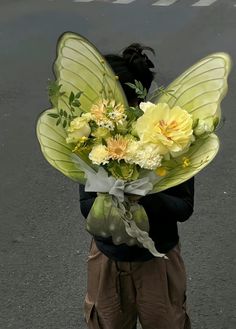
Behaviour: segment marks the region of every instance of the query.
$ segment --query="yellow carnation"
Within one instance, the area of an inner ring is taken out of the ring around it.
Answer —
[[[108,154],[107,147],[104,145],[100,144],[93,147],[91,152],[89,154],[89,158],[94,164],[99,165],[103,164],[103,165],[109,162],[108,159]]]
[[[135,129],[140,139],[143,143],[151,143],[156,145],[159,149],[159,153],[164,155],[170,152],[173,156],[177,155],[184,150],[188,148],[191,142],[193,133],[192,126],[193,122],[191,114],[177,106],[171,108],[165,103],[160,103],[156,105],[149,102],[148,106],[146,107],[145,112],[136,122]]]
[[[159,152],[159,148],[154,144],[143,144],[142,142],[138,141],[132,141],[129,145],[126,152],[125,161],[131,164],[137,164],[142,168],[151,170],[155,170],[157,167],[161,166],[162,157]]]

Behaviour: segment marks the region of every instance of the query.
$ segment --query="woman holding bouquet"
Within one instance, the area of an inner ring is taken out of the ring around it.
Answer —
[[[84,304],[85,318],[89,329],[135,329],[138,317],[143,329],[190,329],[191,325],[186,310],[186,274],[183,260],[181,256],[177,222],[184,222],[190,217],[193,211],[194,187],[194,179],[192,178],[186,182],[159,193],[150,194],[140,198],[138,202],[143,206],[148,216],[150,228],[149,235],[155,243],[156,250],[167,255],[168,259],[153,256],[146,248],[142,248],[136,245],[130,246],[123,244],[117,245],[113,244],[112,239],[95,236],[92,240],[88,260],[88,271],[87,292]],[[138,105],[140,101],[134,90],[129,87],[126,83],[134,83],[136,79],[148,90],[152,82],[154,75],[151,69],[155,66],[143,51],[152,49],[148,47],[143,47],[139,44],[132,44],[124,50],[122,56],[114,55],[104,56],[119,79],[124,90],[130,106]],[[92,192],[85,192],[84,185],[80,185],[80,205],[82,214],[87,217],[97,194]],[[129,196],[131,203],[133,197],[137,202],[137,196]]]

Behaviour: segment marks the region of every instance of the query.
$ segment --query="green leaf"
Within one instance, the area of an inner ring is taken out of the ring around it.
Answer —
[[[75,96],[73,92],[71,92],[69,98],[69,105],[71,105],[74,100]]]
[[[60,116],[56,113],[47,113],[47,115],[53,118],[57,118]]]
[[[147,95],[147,89],[143,87],[142,83],[140,81],[136,80],[134,80],[135,84],[129,83],[129,82],[124,84],[128,85],[130,88],[134,89],[135,93],[136,93],[138,98],[145,99]]]
[[[73,103],[71,105],[76,107],[80,107],[81,105],[81,103],[77,100],[73,101]]]
[[[64,129],[67,125],[67,121],[65,119],[63,122],[63,127]]]
[[[78,91],[80,92],[76,93],[75,97],[76,99],[80,98],[80,97],[83,93],[83,91]]]
[[[60,84],[56,81],[49,81],[48,87],[48,91],[49,97],[50,100],[53,105],[53,106],[58,107],[58,103],[61,96],[62,97],[65,93],[66,92],[61,92],[62,84]]]
[[[61,118],[59,118],[56,123],[57,127],[61,122]]]

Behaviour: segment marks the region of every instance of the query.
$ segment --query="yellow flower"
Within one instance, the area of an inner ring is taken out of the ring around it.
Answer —
[[[129,142],[129,139],[126,138],[120,135],[116,135],[115,137],[111,137],[106,140],[109,157],[110,158],[113,160],[119,160],[123,159],[126,153]]]
[[[150,102],[141,102],[139,105],[140,109],[145,113],[147,109],[153,108],[154,107],[155,109],[156,105]]]
[[[91,115],[93,119],[99,126],[107,128],[110,130],[114,130],[115,124],[123,124],[123,123],[126,118],[125,110],[123,104],[116,104],[115,100],[111,100],[101,99],[97,104],[93,104],[90,111]]]
[[[158,167],[155,172],[156,172],[157,175],[162,177],[166,176],[167,172],[167,169],[164,167]]]
[[[94,164],[99,165],[103,164],[103,165],[109,162],[108,159],[108,154],[107,147],[104,145],[100,144],[95,146],[94,146],[89,154],[89,158]]]
[[[116,124],[122,124],[126,118],[127,116],[126,117],[124,106],[122,104],[118,104],[116,105],[113,103],[111,107],[109,109],[108,113],[108,117],[113,120]]]
[[[156,105],[149,102],[148,106],[146,107],[145,112],[136,122],[135,129],[140,139],[143,143],[152,143],[158,146],[160,154],[166,154],[170,152],[172,156],[179,155],[179,153],[188,148],[191,142],[193,133],[192,126],[193,122],[192,117],[188,112],[182,109],[178,106],[173,107],[172,109],[165,103],[160,103]]]
[[[98,123],[102,121],[106,118],[106,107],[108,103],[109,102],[105,100],[101,100],[97,103],[99,104],[93,104],[90,110],[90,112],[95,122]]]
[[[182,167],[185,168],[189,167],[191,163],[189,158],[185,157],[182,158],[183,162]]]
[[[98,139],[105,139],[109,137],[110,137],[110,133],[109,129],[101,127],[99,127],[91,134]]]
[[[83,116],[75,118],[73,121],[72,120],[68,129],[67,128],[68,133],[68,137],[66,138],[66,142],[69,143],[76,143],[80,141],[82,137],[87,137],[90,135],[91,131],[91,129],[88,123],[88,118],[84,116]]]

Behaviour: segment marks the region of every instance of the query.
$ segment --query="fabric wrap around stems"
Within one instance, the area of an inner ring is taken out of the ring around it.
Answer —
[[[109,176],[107,172],[101,167],[99,167],[97,172],[86,163],[78,156],[74,154],[72,154],[73,159],[85,173],[86,177],[85,191],[90,192],[97,192],[98,196],[95,200],[93,205],[87,218],[87,229],[91,234],[104,237],[112,236],[113,243],[118,244],[125,243],[129,245],[138,244],[148,249],[154,256],[168,258],[163,254],[158,252],[152,239],[148,236],[149,226],[148,217],[143,207],[134,201],[130,201],[127,195],[128,194],[144,196],[153,190],[153,183],[157,181],[157,177],[152,172],[143,178],[129,182]]]

